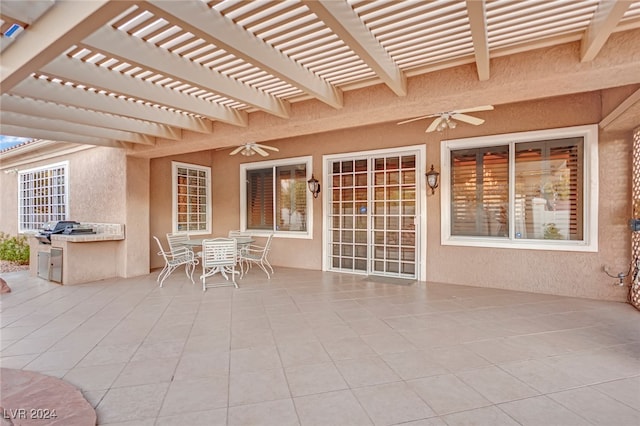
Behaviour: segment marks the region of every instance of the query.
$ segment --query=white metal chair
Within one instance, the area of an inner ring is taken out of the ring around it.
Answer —
[[[264,246],[250,245],[242,250],[240,253],[241,277],[245,272],[244,265],[247,264],[247,272],[251,265],[255,264],[263,270],[270,280],[270,275],[267,269],[268,268],[273,275],[274,271],[267,258],[270,248],[271,243],[274,235],[270,233]]]
[[[238,288],[235,278],[235,274],[240,272],[236,270],[236,265],[238,261],[236,241],[232,238],[216,238],[214,239],[204,239],[202,245],[202,262],[203,272],[201,276],[203,291],[208,287],[216,287],[233,285]],[[227,274],[231,273],[231,283],[227,283],[211,285],[206,284],[206,278],[219,273],[228,280]]]
[[[188,247],[182,247],[175,250],[165,251],[159,239],[155,236],[153,236],[157,243],[160,250],[157,254],[163,256],[165,263],[164,267],[158,276],[157,281],[161,282],[159,283],[161,288],[165,279],[177,268],[182,265],[185,265],[185,272],[194,284],[193,273],[198,262],[193,253]]]
[[[185,247],[185,243],[190,239],[189,234],[185,232],[178,233],[167,233],[166,236],[171,252],[182,247]]]

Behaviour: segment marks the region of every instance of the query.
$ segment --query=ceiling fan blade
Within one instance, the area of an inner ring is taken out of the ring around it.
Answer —
[[[242,145],[236,148],[232,151],[231,151],[229,155],[234,155],[238,153],[244,149],[245,147],[245,145]]]
[[[474,112],[492,110],[495,108],[491,105],[486,105],[484,106],[480,106],[466,109],[456,110],[455,109],[454,113],[459,113]]]
[[[436,114],[432,114],[430,115],[422,116],[407,120],[403,121],[397,123],[397,125],[400,125],[428,118],[437,116]]]
[[[260,148],[269,150],[279,152],[279,150],[278,148],[266,145],[255,143],[256,144],[252,144],[256,147],[260,147]]]
[[[435,131],[437,127],[443,119],[443,118],[444,117],[440,116],[434,120],[429,126],[426,130],[425,133],[427,133]]]
[[[486,120],[475,117],[464,114],[459,113],[455,113],[453,114],[452,114],[451,118],[468,123],[474,125],[478,125],[482,124]]]
[[[253,150],[263,156],[268,156],[269,154],[268,152],[264,150],[260,147],[255,144],[252,147]]]

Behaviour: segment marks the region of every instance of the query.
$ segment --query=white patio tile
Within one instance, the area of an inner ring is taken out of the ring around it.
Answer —
[[[239,289],[223,288],[202,292],[199,287],[176,280],[159,290],[154,275],[75,286],[46,285],[47,291],[38,297],[19,300],[14,293],[2,296],[1,321],[14,329],[3,338],[2,367],[34,369],[79,385],[89,402],[98,407],[99,424],[140,425],[165,424],[307,424],[334,425],[383,424],[402,421],[402,426],[435,426],[471,424],[511,424],[510,418],[524,425],[575,425],[635,422],[640,409],[639,330],[631,325],[638,312],[625,304],[431,283],[408,287],[363,283],[362,277],[279,268],[272,280],[249,274]],[[433,411],[420,419],[422,404]],[[545,331],[576,326],[583,328]],[[55,345],[62,351],[47,350]]]
[[[335,364],[351,388],[355,388],[359,387],[400,381],[401,379],[380,357],[376,356],[367,357],[347,360],[336,361]]]
[[[232,373],[241,372],[250,372],[283,368],[278,351],[275,346],[259,346],[245,349],[232,350],[230,353],[231,361],[230,367]]]
[[[456,372],[491,365],[489,361],[474,352],[465,345],[457,345],[448,347],[429,349],[427,350],[430,356],[434,359],[441,365],[446,368],[451,372]]]
[[[173,381],[170,385],[167,393],[165,397],[159,414],[160,416],[181,415],[194,412],[217,409],[226,407],[228,403],[228,380],[227,376],[213,376],[196,380],[184,381]]]
[[[285,368],[311,364],[315,364],[330,361],[331,359],[321,344],[316,341],[302,341],[300,342],[291,342],[284,344],[278,345],[278,349],[282,363]]]
[[[333,340],[323,342],[323,346],[333,360],[346,360],[376,355],[371,347],[364,342],[361,337],[356,336],[354,337],[349,337]]]
[[[528,385],[540,392],[545,394],[577,387],[584,385],[584,381],[579,380],[559,369],[538,360],[528,360],[509,363],[500,364],[499,367]]]
[[[215,376],[228,376],[229,372],[229,352],[221,352],[212,354],[186,354],[180,358],[174,374],[174,380],[192,380],[200,378]]]
[[[294,426],[299,425],[298,417],[295,408],[291,399],[285,399],[283,400],[271,401],[255,404],[238,406],[229,408],[229,415],[228,426],[245,426],[249,425],[256,426]]]
[[[373,424],[364,410],[352,393],[348,390],[344,390],[294,398],[294,402],[301,424],[307,426],[345,425],[354,426],[369,426]]]
[[[436,376],[409,381],[409,385],[437,414],[441,415],[493,405],[486,398],[452,374]]]
[[[170,383],[156,383],[145,385],[117,388],[113,388],[108,391],[99,404],[96,409],[99,424],[120,422],[152,418],[156,417],[159,411]]]
[[[590,424],[586,417],[582,417],[559,404],[546,396],[541,396],[505,403],[497,406],[505,412],[519,423],[524,426],[556,425],[569,426],[582,426]]]
[[[456,373],[456,375],[466,383],[475,389],[486,398],[494,403],[498,403],[530,397],[538,395],[540,393],[516,378],[495,366],[490,366],[473,370],[469,370]]]
[[[180,414],[169,416],[162,416],[158,417],[154,424],[156,426],[174,426],[178,425],[201,426],[227,426],[227,411],[225,407],[220,409],[199,411],[193,412],[181,412]]]
[[[112,385],[125,366],[125,362],[116,364],[103,365],[98,368],[94,368],[93,366],[85,367],[77,367],[72,369],[64,376],[64,380],[67,381],[83,391],[94,390],[109,389]]]
[[[456,413],[447,415],[442,417],[448,426],[470,426],[474,425],[479,426],[487,425],[494,426],[519,426],[520,424],[500,409],[494,406],[490,406]]]
[[[416,350],[416,347],[404,338],[401,334],[394,332],[386,332],[388,333],[370,334],[361,336],[362,340],[370,346],[374,351],[380,355],[394,353],[411,351]]]
[[[360,388],[352,390],[354,394],[376,425],[387,425],[400,423],[432,417],[436,415],[430,407],[405,383],[401,382],[393,383]]]
[[[348,389],[348,385],[336,368],[333,363],[323,363],[319,364],[313,364],[301,365],[284,369],[291,393],[294,397],[344,389]]]
[[[291,398],[289,387],[282,369],[274,369],[249,372],[231,372],[229,380],[229,406],[244,405],[287,398]]]
[[[176,339],[160,341],[156,342],[152,341],[146,341],[138,347],[135,353],[131,359],[133,362],[157,359],[160,358],[172,358],[179,357],[182,353],[185,343],[185,339],[181,338],[182,339]]]
[[[129,343],[131,344],[117,345],[99,345],[94,348],[78,363],[78,367],[83,367],[104,365],[122,362],[129,362],[138,348],[140,343]]]
[[[161,358],[153,360],[149,360],[133,362],[129,362],[122,371],[116,380],[113,384],[113,388],[166,382],[170,382],[174,374],[179,358]]]
[[[605,426],[609,425],[632,426],[640,424],[640,411],[634,409],[608,396],[601,393],[594,389],[589,387],[565,391],[548,395],[552,399],[574,412],[579,414],[587,419],[593,424]]]
[[[381,356],[384,361],[404,380],[410,380],[425,377],[444,374],[450,372],[443,367],[431,357],[428,351],[415,350],[413,351],[386,354]]]
[[[591,387],[595,389],[639,411],[640,411],[640,376],[637,377],[622,379],[600,384]]]

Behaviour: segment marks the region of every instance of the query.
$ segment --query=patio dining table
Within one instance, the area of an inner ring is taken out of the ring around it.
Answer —
[[[237,249],[239,253],[243,248],[247,247],[255,241],[253,237],[249,236],[236,236],[238,237],[231,237],[236,240]],[[213,238],[206,238],[190,239],[184,242],[184,245],[189,247],[193,250],[194,249],[202,246],[204,240],[213,239]],[[228,272],[225,268],[221,268],[216,272],[220,272],[223,277],[228,280],[226,272]],[[235,271],[235,273],[240,274],[240,271]]]
[[[252,237],[248,236],[240,236],[232,238],[236,240],[238,251],[247,246],[251,244],[256,241]],[[204,240],[213,238],[199,238],[197,239],[190,239],[184,242],[183,244],[192,248],[201,247]]]

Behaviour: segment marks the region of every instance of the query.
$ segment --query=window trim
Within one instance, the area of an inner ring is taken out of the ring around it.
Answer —
[[[540,250],[590,252],[598,252],[598,125],[593,125],[578,126],[486,136],[461,139],[445,140],[441,141],[441,245],[460,246]],[[535,240],[515,239],[512,231],[513,223],[513,202],[515,195],[515,154],[514,145],[518,143],[539,141],[574,137],[584,137],[583,180],[584,201],[583,208],[583,240]],[[451,236],[451,170],[450,163],[452,150],[508,145],[510,149],[509,156],[509,202],[510,232],[508,238],[468,236]]]
[[[211,187],[211,167],[194,164],[175,161],[171,161],[172,171],[172,233],[186,232],[192,235],[210,235],[212,231],[212,210]],[[179,167],[184,167],[188,169],[192,169],[204,171],[207,175],[206,182],[206,204],[207,208],[206,215],[206,230],[190,231],[184,231],[178,230],[178,215],[177,202],[178,198],[177,187],[177,171]]]
[[[21,234],[35,233],[38,229],[25,229],[24,224],[21,219],[21,211],[23,207],[23,203],[24,199],[21,186],[22,176],[44,170],[48,170],[58,168],[64,168],[64,187],[65,192],[64,203],[65,209],[64,220],[68,220],[69,214],[69,161],[63,161],[18,171],[17,183],[18,189],[17,193],[18,197],[18,204],[17,208],[18,212],[18,233]]]
[[[307,215],[307,227],[306,232],[300,231],[288,231],[247,229],[246,211],[247,207],[247,185],[246,172],[250,170],[270,168],[281,166],[289,166],[304,163],[306,167],[306,179],[310,179],[312,175],[313,160],[312,156],[302,156],[283,159],[253,162],[240,164],[240,229],[243,232],[249,232],[253,235],[258,236],[267,236],[273,233],[276,238],[313,239],[313,197],[309,190],[305,191],[306,195]],[[274,202],[274,218],[275,212],[278,203]]]

